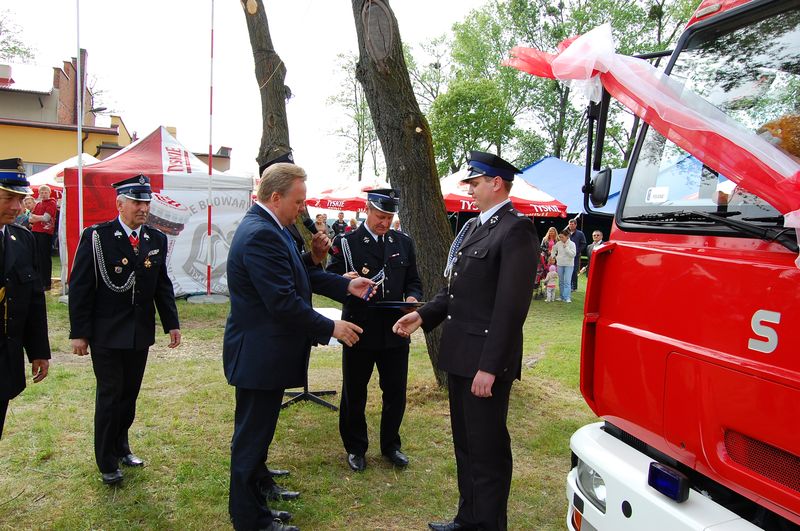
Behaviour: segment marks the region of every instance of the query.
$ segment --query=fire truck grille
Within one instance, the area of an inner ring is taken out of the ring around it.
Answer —
[[[724,438],[726,450],[733,461],[771,480],[781,484],[800,493],[800,457],[768,444],[731,430],[726,430]]]

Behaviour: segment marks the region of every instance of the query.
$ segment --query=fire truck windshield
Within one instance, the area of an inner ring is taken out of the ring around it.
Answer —
[[[749,17],[732,18],[696,31],[686,42],[675,61],[670,75],[736,121],[800,161],[800,10],[796,1],[786,2],[770,10],[754,10]],[[758,196],[758,192],[743,189],[667,139],[650,127],[641,145],[624,202],[621,220],[676,211],[698,211],[724,214],[728,217],[761,223],[780,224],[781,218],[776,210]]]

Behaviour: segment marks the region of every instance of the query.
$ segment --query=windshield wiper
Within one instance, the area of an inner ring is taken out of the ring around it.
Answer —
[[[741,220],[728,219],[728,216],[738,215],[741,213],[735,211],[712,213],[697,211],[677,211],[675,212],[665,212],[622,218],[622,222],[633,222],[658,224],[676,222],[706,221],[724,225],[735,229],[742,233],[756,237],[769,242],[777,242],[793,252],[799,252],[798,243],[792,236],[791,228],[773,227],[763,227]]]

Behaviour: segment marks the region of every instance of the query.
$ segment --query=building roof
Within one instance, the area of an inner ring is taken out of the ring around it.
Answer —
[[[18,64],[7,64],[6,66],[10,68],[10,83],[5,79],[0,79],[0,90],[35,93],[40,94],[50,94],[53,89],[53,67]]]

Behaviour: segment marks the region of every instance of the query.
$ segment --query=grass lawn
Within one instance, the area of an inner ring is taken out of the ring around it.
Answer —
[[[89,358],[78,358],[69,353],[67,310],[55,290],[47,296],[53,358],[49,377],[11,401],[0,451],[0,529],[230,529],[228,514],[229,445],[233,420],[233,389],[226,384],[221,366],[221,342],[228,306],[179,303],[184,342],[177,350],[166,349],[166,336],[161,335],[151,350],[130,441],[135,452],[146,460],[146,468],[125,470],[125,480],[119,489],[101,485],[93,457],[94,378]],[[281,484],[303,492],[298,500],[275,505],[295,513],[294,523],[304,530],[385,530],[426,529],[426,522],[454,517],[458,497],[446,393],[436,388],[422,336],[418,331],[412,344],[407,410],[401,434],[411,465],[405,470],[395,470],[380,457],[377,447],[380,401],[376,375],[372,380],[367,410],[371,442],[366,473],[350,472],[338,432],[337,413],[305,401],[282,412],[269,463],[292,472]],[[578,392],[580,334],[584,285],[569,304],[533,301],[526,325],[523,377],[512,389],[509,420],[515,464],[509,508],[510,530],[563,529],[566,509],[564,482],[569,466],[568,436],[580,426],[595,419]],[[320,347],[312,351],[310,379],[312,389],[340,389],[340,347]],[[330,306],[330,301],[316,300],[317,305]]]

